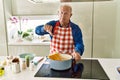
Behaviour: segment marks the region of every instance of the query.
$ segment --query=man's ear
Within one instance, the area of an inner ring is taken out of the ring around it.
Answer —
[[[70,18],[72,16],[72,12],[71,14]]]

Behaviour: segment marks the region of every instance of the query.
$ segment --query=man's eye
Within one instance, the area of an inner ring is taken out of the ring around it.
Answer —
[[[63,12],[60,13],[63,14]]]

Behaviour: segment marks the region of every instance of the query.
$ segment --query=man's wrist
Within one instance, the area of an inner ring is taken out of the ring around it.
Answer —
[[[75,53],[77,53],[81,56],[80,52],[76,50],[75,49]]]

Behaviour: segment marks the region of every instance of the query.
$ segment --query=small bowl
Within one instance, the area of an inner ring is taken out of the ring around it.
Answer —
[[[35,54],[31,53],[21,53],[23,54],[19,54],[19,56],[21,59],[25,59],[26,56],[29,56],[29,59],[32,60],[35,56]]]

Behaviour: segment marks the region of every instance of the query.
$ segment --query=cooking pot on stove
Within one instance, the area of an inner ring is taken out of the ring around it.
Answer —
[[[67,70],[71,68],[72,67],[73,59],[71,55],[67,54],[62,54],[56,53],[59,54],[59,61],[57,58],[57,60],[49,58],[50,68],[54,70]],[[55,57],[58,58],[58,56]]]

